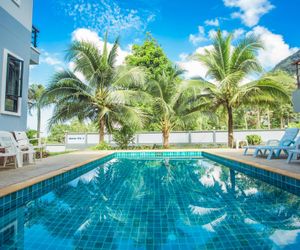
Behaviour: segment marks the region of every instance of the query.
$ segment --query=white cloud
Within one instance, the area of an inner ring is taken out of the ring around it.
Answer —
[[[102,38],[94,31],[88,29],[82,28],[80,28],[73,31],[72,36],[72,41],[88,41],[94,43],[99,49],[101,51],[103,47],[104,43]],[[125,50],[123,50],[119,47],[117,51],[118,55],[116,62],[116,65],[120,65],[123,64],[126,57],[126,56],[130,54],[130,52]],[[113,44],[109,43],[107,45],[109,50],[112,48]]]
[[[207,20],[205,21],[205,25],[210,26],[219,26],[219,24],[220,24],[218,19],[217,18],[215,19]]]
[[[260,20],[260,18],[274,8],[274,7],[270,2],[269,0],[223,0],[224,3],[226,7],[235,8],[239,8],[239,11],[234,12],[231,14],[232,18],[237,18],[241,19],[244,24],[249,27],[252,27],[258,24]]]
[[[210,29],[212,30],[209,30],[208,35],[210,39],[212,39],[216,36],[217,32],[218,31],[214,29]],[[229,34],[230,33],[226,30],[222,30],[222,35],[224,36],[228,36]]]
[[[230,32],[226,30],[222,30],[222,34],[223,36],[227,36],[231,33],[233,35],[233,39],[237,39],[241,37],[241,36],[245,34],[245,30],[241,28],[237,28],[239,29],[236,29]],[[210,29],[212,30],[209,30],[208,35],[210,39],[213,39],[215,36],[217,32],[218,31],[214,29]]]
[[[284,40],[283,36],[279,34],[272,33],[271,31],[264,27],[260,26],[257,26],[252,30],[246,34],[249,35],[254,35],[260,37],[261,40],[264,46],[264,49],[260,50],[258,53],[258,59],[262,65],[266,70],[268,70],[272,68],[278,63],[282,60],[294,53],[299,49],[297,48],[291,48]]]
[[[189,40],[192,44],[196,45],[202,42],[207,41],[207,36],[206,38],[205,30],[203,26],[198,26],[198,33],[196,34],[191,34],[190,33]]]
[[[135,9],[132,9],[132,5],[124,3],[121,6],[117,0],[100,0],[87,2],[86,0],[73,0],[69,1],[60,1],[61,8],[69,17],[73,18],[73,20],[75,27],[86,27],[97,31],[98,32],[104,32],[109,29],[109,35],[116,36],[121,34],[124,36],[134,33],[139,34],[147,29],[148,24],[154,21],[156,16],[154,12],[147,9],[139,8],[139,10]]]
[[[188,55],[184,53],[183,53],[179,56],[181,60],[177,62],[178,66],[185,70],[185,78],[190,79],[188,78],[193,78],[200,77],[205,79],[206,78],[207,70],[208,70],[207,67],[200,62],[192,59],[190,59]],[[212,45],[208,45],[210,46],[205,46],[197,48],[195,51],[195,53],[203,54],[207,48],[208,50],[212,49]]]
[[[265,27],[257,26],[248,32],[241,28],[236,29],[231,32],[233,35],[233,39],[239,39],[245,36],[254,35],[261,38],[260,39],[264,45],[264,49],[259,50],[257,55],[258,59],[262,66],[266,71],[270,70],[277,64],[284,59],[296,52],[299,48],[292,47],[287,44],[282,35],[273,33]],[[197,61],[191,59],[188,54],[184,53],[179,55],[180,61],[177,62],[180,67],[186,70],[185,78],[190,78],[199,77],[206,78],[207,68],[201,63]],[[205,46],[199,47],[192,53],[204,53],[204,49],[210,49],[212,45]],[[242,82],[245,83],[257,79],[257,74],[246,77]],[[212,29],[208,33],[208,37],[212,38],[216,34],[216,30]],[[228,35],[229,31],[223,30],[223,35]],[[205,32],[202,32],[203,36],[205,36]]]
[[[62,66],[63,64],[63,63],[58,57],[60,56],[56,53],[50,53],[43,49],[41,49],[40,64],[47,64],[51,66]]]
[[[240,28],[236,29],[233,31],[233,37],[234,39],[238,39],[245,34],[246,31],[244,29]]]
[[[275,230],[273,234],[270,237],[271,240],[277,245],[281,247],[283,247],[287,245],[291,245],[295,243],[300,233],[300,230],[288,230],[290,231],[284,230]]]

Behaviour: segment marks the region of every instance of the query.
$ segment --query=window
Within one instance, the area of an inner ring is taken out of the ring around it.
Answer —
[[[19,111],[20,101],[22,91],[22,87],[23,65],[23,61],[20,60],[9,54],[7,56],[7,66],[6,79],[5,100],[4,106],[5,108],[4,110],[9,112],[18,113]]]

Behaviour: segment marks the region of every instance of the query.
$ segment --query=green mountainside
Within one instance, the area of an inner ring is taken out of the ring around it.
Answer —
[[[294,65],[292,65],[292,63],[298,60],[300,60],[300,50],[297,51],[297,52],[283,60],[278,64],[274,67],[273,71],[280,70],[285,71],[292,75],[294,75],[296,74],[296,70]]]

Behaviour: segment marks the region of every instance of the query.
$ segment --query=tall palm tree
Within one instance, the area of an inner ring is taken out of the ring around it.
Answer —
[[[164,148],[169,148],[169,136],[172,129],[176,127],[180,128],[184,127],[184,122],[194,119],[198,116],[200,111],[203,106],[202,100],[195,98],[195,93],[193,84],[186,82],[180,81],[179,77],[183,72],[181,69],[174,68],[172,72],[170,73],[163,72],[163,73],[155,78],[157,79],[152,81],[147,85],[146,92],[151,96],[153,103],[153,110],[155,118],[158,120],[159,128],[161,130],[163,137],[163,144]]]
[[[236,108],[243,104],[258,104],[262,102],[274,101],[274,99],[285,99],[289,100],[290,98],[286,90],[275,77],[271,77],[267,75],[256,81],[245,84],[243,84],[243,80],[250,74],[263,71],[257,59],[256,52],[263,47],[259,39],[253,36],[248,36],[234,45],[232,43],[232,34],[225,37],[219,29],[213,40],[213,48],[210,50],[207,49],[203,55],[197,54],[194,57],[205,65],[208,69],[207,75],[213,82],[201,81],[201,84],[204,89],[205,95],[212,100],[212,107],[216,109],[222,106],[227,114],[228,132],[228,145],[233,147],[233,113]]]
[[[41,122],[41,111],[44,105],[43,105],[42,101],[42,97],[45,92],[45,88],[44,85],[38,84],[31,84],[28,91],[28,104],[30,115],[34,109],[35,110],[37,111],[37,138],[40,138]]]
[[[103,48],[99,49],[96,44],[85,41],[77,41],[72,44],[68,50],[66,58],[75,65],[74,70],[65,70],[56,73],[46,91],[45,99],[49,102],[54,103],[55,107],[53,116],[50,121],[50,125],[59,122],[63,122],[71,119],[77,116],[81,120],[89,119],[97,123],[99,127],[100,142],[104,141],[105,128],[110,131],[112,126],[125,121],[138,127],[143,126],[143,114],[139,108],[134,107],[132,101],[140,97],[139,89],[144,83],[144,74],[139,67],[116,66],[117,51],[119,46],[119,42],[117,38],[110,50],[108,49],[107,38],[107,34],[104,41]],[[80,75],[84,77],[78,77]]]

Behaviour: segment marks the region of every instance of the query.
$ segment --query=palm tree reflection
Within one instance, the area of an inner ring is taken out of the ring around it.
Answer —
[[[278,230],[285,230],[289,231],[300,229],[300,199],[296,196],[244,175],[206,160],[188,159],[135,160],[125,159],[121,159],[107,164],[56,190],[50,200],[43,197],[28,207],[26,227],[30,228],[33,224],[42,224],[52,236],[64,239],[73,239],[74,248],[81,249],[91,245],[97,248],[140,248],[158,249],[164,246],[170,248],[179,244],[192,247],[220,248],[237,247],[254,247],[271,248],[274,244],[271,236]]]

